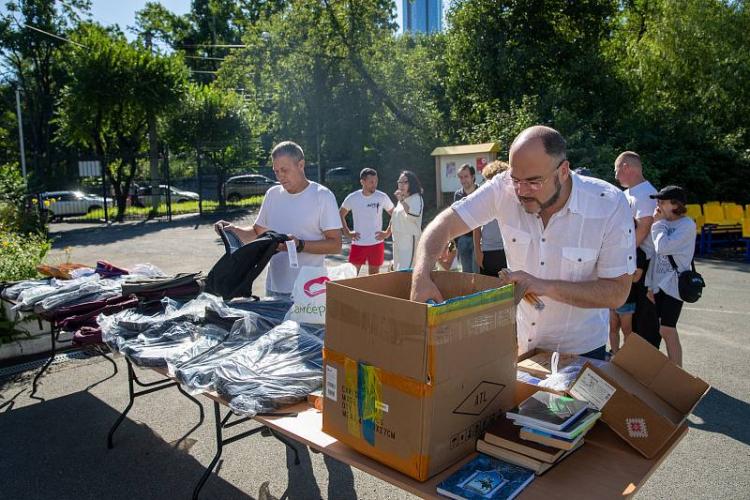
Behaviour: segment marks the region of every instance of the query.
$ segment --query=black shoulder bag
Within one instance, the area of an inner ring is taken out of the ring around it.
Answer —
[[[678,290],[680,298],[685,302],[693,303],[701,298],[703,289],[706,285],[702,276],[696,270],[694,260],[691,261],[691,270],[680,272],[672,255],[667,255],[668,258],[674,271],[678,274]]]

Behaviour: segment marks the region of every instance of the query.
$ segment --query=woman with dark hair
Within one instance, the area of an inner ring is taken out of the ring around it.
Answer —
[[[412,171],[405,170],[401,172],[397,182],[398,188],[394,194],[398,202],[392,214],[390,224],[386,232],[387,236],[393,236],[393,270],[412,269],[414,256],[422,229],[422,219],[424,204],[422,194],[423,190],[420,181]]]
[[[651,261],[649,271],[648,296],[655,304],[660,324],[659,332],[665,342],[669,359],[679,366],[682,366],[682,350],[676,327],[683,304],[679,294],[678,277],[680,273],[690,269],[694,257],[696,226],[694,221],[685,215],[687,201],[685,191],[679,186],[668,186],[650,197],[657,200],[657,207],[654,213],[654,222],[651,228],[651,234],[654,244],[656,255]]]

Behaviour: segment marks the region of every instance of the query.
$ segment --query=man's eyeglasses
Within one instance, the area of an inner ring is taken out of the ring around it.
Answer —
[[[533,191],[537,191],[541,189],[544,184],[555,174],[558,169],[566,159],[562,159],[557,165],[553,171],[547,176],[541,179],[529,180],[531,181],[523,180],[519,180],[511,177],[511,181],[515,190],[520,189],[522,186],[526,186],[529,190]]]

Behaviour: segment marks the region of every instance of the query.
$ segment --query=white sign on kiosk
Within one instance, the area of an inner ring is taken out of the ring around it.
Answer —
[[[477,184],[481,184],[484,180],[481,173],[484,167],[497,158],[497,154],[500,150],[500,144],[493,142],[480,144],[438,147],[430,154],[435,157],[437,198],[438,209],[444,204],[444,193],[453,193],[462,187],[457,176],[459,168],[465,163],[475,168]]]

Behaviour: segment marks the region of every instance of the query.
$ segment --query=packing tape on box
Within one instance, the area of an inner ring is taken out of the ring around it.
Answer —
[[[420,398],[430,395],[432,392],[432,386],[428,384],[391,372],[377,368],[377,374],[379,381],[383,384],[396,389],[413,397]],[[339,364],[344,367],[347,378],[350,372],[356,373],[353,367],[357,365],[357,361],[351,359],[340,353],[325,347],[322,352],[324,360]],[[354,363],[353,365],[351,370],[346,370],[347,362]],[[354,384],[351,388],[358,387]]]
[[[446,300],[445,302],[428,306],[428,326],[432,327],[470,315],[474,315],[491,308],[495,307],[500,303],[514,300],[513,287],[510,286],[500,288],[487,290],[468,295]]]

